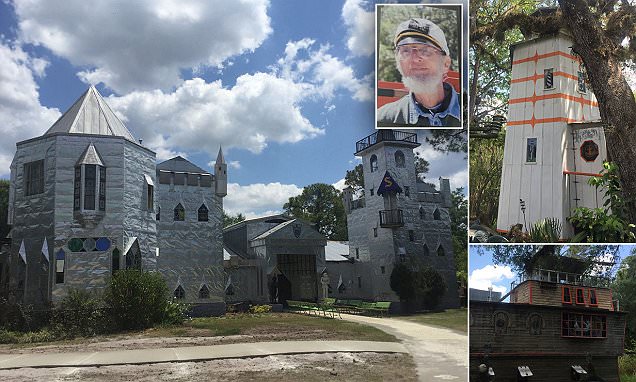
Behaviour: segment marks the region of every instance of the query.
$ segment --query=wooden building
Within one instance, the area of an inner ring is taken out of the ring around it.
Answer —
[[[567,238],[573,235],[573,228],[567,219],[577,207],[600,207],[603,203],[603,196],[587,182],[590,176],[596,176],[602,169],[603,161],[607,159],[605,139],[596,98],[587,84],[585,70],[581,60],[572,52],[573,38],[567,31],[560,31],[556,34],[544,36],[527,36],[526,40],[511,46],[512,64],[508,119],[507,123],[497,223],[497,229],[502,232],[508,231],[512,225],[521,224],[528,228],[537,221],[547,218],[558,218],[563,225],[562,237]]]
[[[625,313],[618,310],[618,303],[612,300],[612,292],[601,279],[586,278],[577,274],[539,269],[521,277],[518,283],[513,283],[509,303],[502,302],[470,301],[470,381],[540,381],[551,382],[581,380],[590,381],[619,381],[618,366],[618,356],[622,354],[624,347]]]

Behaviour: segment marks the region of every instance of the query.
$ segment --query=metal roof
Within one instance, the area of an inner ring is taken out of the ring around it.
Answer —
[[[122,137],[133,142],[136,142],[135,138],[109,107],[95,87],[91,85],[87,90],[43,135],[50,135],[56,133],[66,133],[85,134],[108,135]]]
[[[156,169],[160,171],[177,172],[189,173],[202,174],[210,174],[210,172],[202,169],[186,159],[180,156],[178,156],[158,164]]]
[[[325,248],[325,255],[326,261],[339,262],[350,261],[348,257],[349,253],[349,247],[348,242],[332,241],[327,241],[327,244]]]

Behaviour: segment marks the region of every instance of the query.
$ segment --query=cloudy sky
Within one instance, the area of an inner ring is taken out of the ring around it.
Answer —
[[[299,194],[304,186],[318,182],[340,185],[346,172],[360,162],[354,156],[355,141],[373,132],[374,3],[359,0],[335,1],[195,0],[79,1],[14,0],[0,3],[0,130],[0,177],[7,178],[17,142],[40,135],[93,83],[135,136],[157,153],[158,162],[180,154],[201,167],[210,169],[221,144],[228,164],[229,187],[225,203],[226,211],[254,216],[280,211],[289,197]],[[450,177],[452,188],[467,186],[466,162],[462,154],[442,154],[423,146],[418,149],[431,164],[428,178]]]

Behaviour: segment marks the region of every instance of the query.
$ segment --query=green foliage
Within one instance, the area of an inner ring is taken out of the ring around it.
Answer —
[[[353,170],[347,170],[345,177],[345,185],[351,187],[356,193],[361,192],[362,195],[364,195],[364,184],[363,165],[358,163]]]
[[[190,308],[186,305],[172,301],[168,301],[165,307],[163,318],[161,323],[165,325],[179,325],[183,323]]]
[[[33,332],[17,332],[0,329],[0,344],[30,344],[35,343],[48,342],[56,340],[57,336],[49,330],[43,329]]]
[[[162,276],[155,272],[143,272],[136,270],[121,270],[114,274],[103,298],[112,315],[116,328],[121,330],[144,329],[160,323],[164,320],[168,307],[168,289]]]
[[[438,271],[431,267],[415,263],[410,264],[406,263],[396,263],[390,277],[390,285],[392,290],[397,294],[401,301],[422,304],[422,306],[428,309],[435,308],[446,291],[447,287],[444,279]]]
[[[458,188],[451,193],[451,206],[449,210],[451,224],[451,228],[453,251],[455,261],[457,278],[464,283],[467,282],[467,249],[468,245],[467,238],[467,223],[468,202],[464,195],[464,188]]]
[[[470,149],[470,176],[469,180],[470,184],[470,213],[471,221],[478,219],[482,225],[495,228],[498,211],[498,206],[501,177],[501,171],[503,164],[504,134],[502,132],[497,139],[472,139]]]
[[[253,305],[249,307],[249,312],[253,314],[258,314],[267,313],[271,312],[271,306],[269,305]]]
[[[559,219],[555,218],[546,218],[536,222],[530,227],[529,234],[530,240],[533,242],[542,242],[553,243],[558,242],[561,235],[562,229],[562,225]]]
[[[636,382],[636,355],[632,354],[625,354],[627,355],[620,356],[618,362],[620,378],[620,381],[625,382]]]
[[[636,226],[627,220],[627,206],[621,188],[617,164],[610,162],[604,162],[601,177],[591,177],[587,183],[604,190],[605,199],[602,208],[592,208],[580,207],[575,209],[569,220],[575,228],[575,236],[572,241],[584,241],[593,243],[612,242],[632,242],[636,241],[634,230]]]
[[[613,297],[619,300],[621,310],[630,312],[626,317],[626,343],[631,350],[636,350],[636,315],[632,313],[636,311],[636,250],[632,249],[631,255],[624,258],[618,271],[615,279],[612,285]]]
[[[340,192],[331,185],[320,183],[316,183],[305,187],[301,195],[289,198],[288,202],[283,207],[286,213],[290,215],[310,222],[314,224],[316,229],[323,234],[330,240],[347,240],[346,216]]]
[[[240,213],[236,215],[229,215],[225,213],[225,210],[223,213],[223,226],[224,228],[231,225],[238,223],[245,220],[245,217]]]
[[[103,300],[98,294],[80,290],[71,290],[69,293],[54,310],[51,322],[52,331],[60,338],[73,338],[79,336],[91,336],[107,332],[111,327],[110,317],[107,314]]]

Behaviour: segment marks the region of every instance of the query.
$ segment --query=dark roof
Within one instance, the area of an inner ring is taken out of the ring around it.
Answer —
[[[158,164],[156,168],[157,170],[173,172],[179,172],[201,174],[210,174],[210,172],[202,169],[186,159],[180,156],[176,157],[168,160]]]

